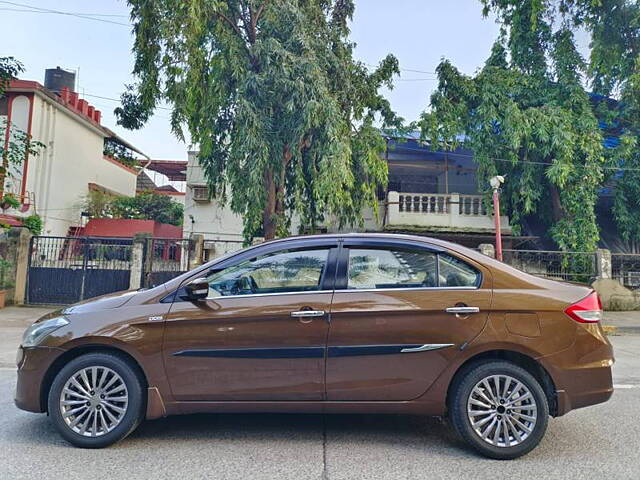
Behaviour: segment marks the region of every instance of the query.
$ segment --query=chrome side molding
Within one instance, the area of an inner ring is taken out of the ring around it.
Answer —
[[[453,346],[455,344],[425,344],[419,347],[405,348],[401,349],[401,353],[409,353],[418,352],[431,351],[449,347]]]

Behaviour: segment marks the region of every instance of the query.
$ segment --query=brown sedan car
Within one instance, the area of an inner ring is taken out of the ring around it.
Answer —
[[[450,243],[416,236],[353,234],[291,238],[266,243],[222,257],[155,288],[106,296],[42,317],[27,330],[18,353],[17,406],[27,411],[48,412],[63,438],[80,447],[104,447],[125,437],[144,419],[199,412],[399,413],[448,416],[458,433],[482,454],[495,458],[514,458],[530,451],[540,442],[550,417],[608,400],[612,393],[612,349],[599,323],[602,313],[597,293],[586,287],[533,277],[472,250]]]

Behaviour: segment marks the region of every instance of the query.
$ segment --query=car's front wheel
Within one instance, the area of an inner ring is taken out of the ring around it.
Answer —
[[[101,448],[121,440],[134,430],[143,418],[144,400],[144,392],[140,376],[133,365],[126,359],[118,355],[109,353],[89,353],[73,359],[58,372],[50,388],[48,399],[48,412],[62,437],[76,446],[87,448]]]
[[[471,446],[484,455],[496,459],[513,459],[528,453],[539,444],[547,428],[549,411],[547,398],[540,384],[533,375],[521,367],[507,361],[489,361],[472,365],[463,371],[456,379],[450,396],[449,413],[452,422],[457,431]]]

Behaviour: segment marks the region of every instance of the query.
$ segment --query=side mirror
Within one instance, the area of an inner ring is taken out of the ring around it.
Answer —
[[[205,299],[208,297],[209,289],[209,284],[206,278],[198,278],[193,280],[184,286],[185,294],[185,299],[191,301],[196,301]]]

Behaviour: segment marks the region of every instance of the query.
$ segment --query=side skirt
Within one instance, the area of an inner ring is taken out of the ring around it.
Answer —
[[[165,403],[165,415],[189,414],[198,413],[312,413],[319,414],[323,413],[332,414],[403,414],[416,415],[439,416],[445,414],[445,405],[415,400],[413,401],[385,402],[361,402],[321,401],[279,401],[275,402],[265,401],[232,401],[226,402],[192,401],[170,402]]]

